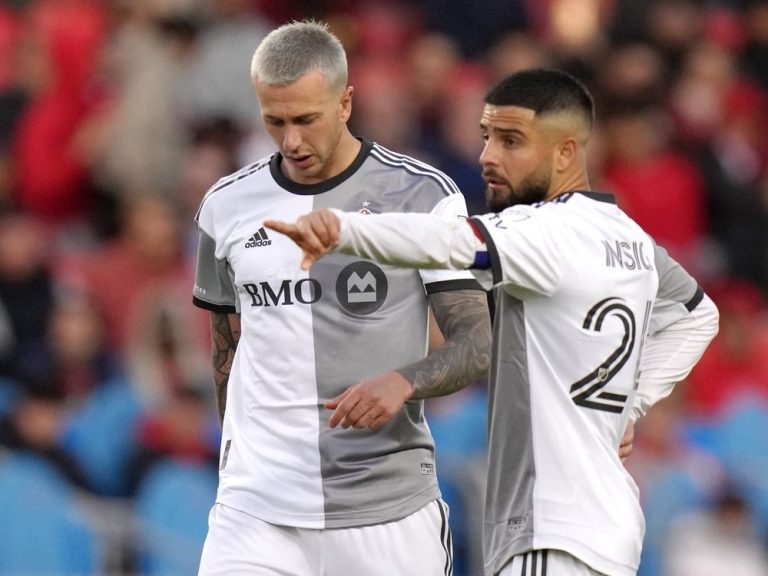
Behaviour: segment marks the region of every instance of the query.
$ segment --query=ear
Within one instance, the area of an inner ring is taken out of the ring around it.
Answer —
[[[573,137],[566,137],[557,145],[555,152],[555,170],[559,173],[565,172],[577,161],[579,153],[579,142]]]
[[[342,121],[345,122],[348,120],[351,114],[352,104],[352,95],[354,91],[354,86],[347,86],[343,92],[341,96],[340,103],[340,116]]]

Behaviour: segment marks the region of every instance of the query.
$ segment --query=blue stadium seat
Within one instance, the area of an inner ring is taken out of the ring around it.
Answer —
[[[168,459],[155,465],[141,482],[136,498],[136,511],[139,524],[139,567],[142,574],[158,576],[196,575],[207,528],[208,515],[215,499],[218,478],[216,468],[196,463]]]
[[[487,441],[487,394],[484,388],[474,385],[448,397],[430,401],[427,405],[427,418],[436,446],[436,462],[438,479],[443,498],[450,508],[450,523],[453,537],[454,559],[454,576],[473,576],[482,572],[482,546],[481,542],[483,502],[486,471]],[[442,408],[435,409],[439,401]]]
[[[9,378],[0,377],[0,418],[10,410],[17,400],[19,395],[17,383]]]
[[[49,463],[34,455],[23,453],[10,453],[0,456],[0,554],[0,576],[87,576],[99,573],[102,549],[100,541],[94,533],[76,502],[75,495],[64,477]]]
[[[646,526],[646,530],[638,576],[662,576],[662,559],[668,531],[674,519],[689,512],[707,507],[709,503],[709,495],[691,472],[682,468],[669,468],[659,473],[652,485],[648,486],[642,496]]]
[[[745,397],[727,407],[722,414],[715,431],[715,451],[736,486],[744,496],[754,513],[758,531],[768,538],[768,452],[765,448],[765,440],[768,436],[768,403],[762,398],[753,398]]]
[[[131,386],[123,381],[117,379],[93,391],[85,405],[75,412],[64,433],[61,448],[76,460],[90,484],[97,493],[104,496],[125,496],[130,488],[130,476],[128,468],[133,461],[136,445],[135,428],[141,414],[141,406]]]

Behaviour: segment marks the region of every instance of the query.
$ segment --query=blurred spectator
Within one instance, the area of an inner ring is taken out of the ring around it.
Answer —
[[[664,576],[662,561],[669,530],[676,517],[705,507],[722,484],[725,471],[715,458],[689,440],[686,434],[687,417],[682,395],[675,391],[670,397],[658,403],[637,425],[633,452],[625,464],[639,487],[641,504],[645,515],[646,530],[638,576]]]
[[[355,89],[353,96],[354,115],[350,119],[351,130],[357,136],[371,140],[387,148],[397,150],[401,153],[418,157],[417,144],[419,125],[416,106],[409,93],[407,70],[404,64],[396,62],[388,63],[362,60],[355,63],[350,70],[350,83]]]
[[[147,409],[163,415],[171,403],[181,394],[189,394],[210,401],[213,408],[209,347],[208,332],[202,330],[201,315],[188,313],[186,295],[189,285],[171,283],[150,285],[135,296],[134,307],[128,321],[126,338],[123,344],[126,369],[132,384]]]
[[[48,382],[27,380],[22,384],[21,395],[11,410],[0,418],[0,447],[17,452],[29,453],[49,463],[74,485],[87,491],[90,487],[85,475],[75,459],[71,458],[61,447],[60,443],[64,426],[66,414],[63,394],[56,386]]]
[[[239,154],[245,150],[243,133],[234,123],[223,117],[196,124],[191,130],[191,144],[185,155],[176,188],[176,195],[181,205],[181,223],[183,238],[183,250],[186,258],[192,261],[196,255],[198,240],[196,230],[192,223],[205,193],[221,178],[236,171],[241,165]],[[249,164],[272,151],[274,146],[270,145],[269,151],[260,156],[250,158],[242,164]]]
[[[430,136],[436,134],[439,124],[442,120],[445,106],[445,87],[450,85],[449,76],[461,63],[458,47],[453,39],[446,35],[438,33],[426,33],[416,38],[410,48],[408,62],[410,67],[408,91],[415,105],[419,119],[419,129],[421,133]]]
[[[711,234],[724,252],[725,273],[768,286],[768,259],[754,257],[754,253],[763,254],[768,252],[768,205],[761,196],[761,181],[766,177],[768,162],[768,139],[765,134],[768,124],[768,96],[753,84],[741,82],[734,85],[723,97],[722,123],[706,144],[695,149],[695,157],[706,181],[707,203]]]
[[[763,576],[768,573],[768,553],[756,530],[749,510],[742,496],[737,491],[727,490],[721,494],[712,508],[683,515],[674,521],[670,530],[664,556],[664,576],[720,576],[724,574],[743,576]]]
[[[547,0],[528,3],[533,15],[533,27],[540,39],[544,41],[561,62],[570,67],[576,64],[582,65],[599,55],[607,40],[605,34],[606,24],[613,12],[612,3],[601,0]]]
[[[271,28],[270,24],[255,12],[252,0],[205,0],[207,21],[201,28],[179,83],[181,88],[180,99],[184,108],[187,125],[209,122],[218,118],[225,118],[247,132],[258,120],[258,107],[250,80],[250,63],[254,49]]]
[[[50,240],[39,223],[24,213],[9,212],[0,215],[0,373],[13,376],[40,377],[47,363],[46,331],[53,304],[53,280],[49,269],[50,263],[47,256]]]
[[[743,17],[746,38],[740,60],[743,68],[750,76],[761,84],[763,88],[768,90],[768,0],[745,0],[745,9]]]
[[[19,20],[15,11],[5,4],[0,6],[0,91],[4,91],[13,85],[16,80],[17,52],[20,33],[20,27]]]
[[[709,287],[707,291],[720,310],[720,332],[691,374],[685,386],[686,402],[693,415],[712,419],[722,412],[723,408],[741,396],[748,397],[762,396],[768,402],[768,309],[765,298],[755,286],[743,280],[726,280]]]
[[[170,460],[208,466],[214,469],[218,467],[219,448],[218,421],[216,415],[211,409],[211,398],[196,391],[190,389],[175,391],[161,410],[145,415],[138,426],[137,447],[137,454],[133,464],[132,474],[136,486],[140,486],[144,477],[157,463]]]
[[[24,73],[24,84],[30,99],[19,118],[15,136],[15,160],[18,201],[23,208],[57,225],[82,215],[86,211],[89,174],[83,152],[78,148],[79,129],[98,104],[98,94],[93,88],[93,77],[106,31],[106,16],[102,3],[89,0],[37,0],[28,11],[25,18],[21,69]]]
[[[659,50],[674,76],[679,69],[682,62],[690,48],[702,36],[704,15],[703,3],[698,0],[652,0],[648,2],[636,2],[642,9],[643,33]]]
[[[66,408],[66,418],[62,426],[60,444],[64,452],[78,465],[93,492],[102,496],[126,496],[132,487],[130,466],[135,456],[136,426],[141,411],[136,392],[127,383],[120,365],[108,351],[103,320],[97,308],[85,295],[63,291],[56,301],[49,326],[49,336],[51,353],[50,380],[64,396]]]
[[[71,409],[83,403],[89,395],[119,373],[116,361],[108,352],[104,323],[101,314],[86,295],[61,291],[54,301],[50,314],[46,331],[50,358],[47,372],[61,391]]]
[[[490,77],[489,82],[495,82],[507,76],[527,68],[548,67],[554,63],[548,46],[544,43],[537,41],[530,33],[520,30],[506,33],[490,48],[486,59],[488,63]]]
[[[452,177],[466,198],[468,213],[472,215],[488,212],[484,191],[485,187],[478,162],[484,143],[480,133],[478,122],[482,112],[482,103],[488,88],[488,76],[484,68],[476,65],[464,65],[453,70],[446,80],[438,108],[440,120],[439,131],[435,137],[429,138],[422,143],[422,147],[429,156],[431,163]]]
[[[614,46],[606,55],[597,71],[596,81],[596,97],[603,103],[602,108],[637,108],[662,105],[666,96],[665,91],[667,70],[660,53],[652,45],[642,42],[637,41]]]
[[[162,286],[174,286],[187,289],[192,281],[190,263],[184,258],[181,248],[181,227],[176,206],[168,200],[154,196],[143,195],[125,199],[122,205],[121,230],[118,237],[94,250],[72,255],[62,264],[59,273],[64,284],[85,291],[103,313],[106,325],[109,350],[116,353],[124,353],[131,325],[136,319],[146,301],[147,290],[155,290]]]
[[[358,3],[350,13],[353,17],[357,34],[353,54],[355,59],[360,58],[370,61],[391,62],[399,60],[407,54],[408,48],[421,29],[421,16],[424,12],[415,10],[408,3],[401,0],[394,0],[387,2],[376,2],[366,1]]]
[[[151,193],[169,196],[173,191],[187,138],[185,120],[180,102],[182,72],[193,50],[199,27],[199,10],[193,0],[173,0],[169,2],[156,2],[152,0],[140,0],[124,4],[123,17],[112,35],[105,57],[105,71],[110,82],[111,100],[91,126],[90,154],[94,176],[100,188],[121,198],[128,195]]]
[[[654,106],[635,110],[614,111],[604,122],[606,162],[603,175],[608,188],[617,194],[619,205],[678,260],[689,269],[696,273],[695,257],[703,242],[706,232],[706,199],[703,179],[696,165],[671,147],[669,140],[669,124],[663,112]]]
[[[705,142],[712,138],[723,124],[725,113],[725,100],[729,91],[741,80],[736,67],[735,55],[719,44],[708,41],[700,41],[693,44],[682,54],[679,69],[669,95],[669,108],[675,121],[677,137],[680,142],[689,147]]]
[[[18,71],[19,67],[19,51],[21,31],[20,18],[15,11],[3,4],[0,8],[0,207],[10,207],[14,202],[15,189],[14,158],[12,152],[15,130],[21,113],[27,101],[27,97],[20,84]]]
[[[133,390],[137,392],[145,411],[137,425],[136,452],[132,468],[133,486],[140,486],[144,477],[157,463],[170,460],[209,467],[213,470],[217,469],[220,440],[220,426],[214,405],[210,371],[209,346],[196,323],[198,316],[186,313],[186,302],[183,296],[188,293],[188,287],[182,287],[187,289],[151,291],[145,293],[126,345],[127,368]]]
[[[424,17],[426,30],[444,33],[456,40],[464,56],[471,59],[478,58],[503,36],[508,30],[523,28],[528,22],[528,6],[536,6],[537,2],[522,0],[487,0],[481,3],[470,0],[424,0],[418,3]]]

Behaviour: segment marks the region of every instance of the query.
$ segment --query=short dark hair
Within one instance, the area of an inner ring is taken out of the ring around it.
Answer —
[[[588,89],[578,80],[562,70],[538,68],[524,70],[504,78],[495,84],[487,93],[484,100],[486,104],[497,106],[517,106],[533,110],[537,115],[555,112],[568,111],[581,113],[588,122],[588,126],[592,126],[594,119],[594,101]]]

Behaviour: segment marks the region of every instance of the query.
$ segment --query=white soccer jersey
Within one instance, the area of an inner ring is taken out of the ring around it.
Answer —
[[[489,248],[496,306],[491,421],[489,472],[485,522],[487,572],[496,574],[512,556],[533,549],[560,549],[570,553],[603,574],[632,576],[638,568],[644,528],[636,485],[618,458],[618,447],[633,403],[640,352],[658,285],[658,269],[653,240],[612,203],[598,201],[607,195],[566,194],[549,203],[511,208],[499,214],[475,219]],[[685,298],[693,298],[697,286],[693,281]]]
[[[564,194],[549,202],[508,208],[501,213],[470,218],[475,234],[463,222],[448,226],[420,215],[381,215],[364,220],[354,214],[341,214],[339,251],[406,266],[471,268],[482,285],[493,292],[495,303],[493,357],[491,372],[489,463],[484,538],[486,573],[497,574],[513,556],[539,549],[558,549],[568,552],[597,571],[612,576],[633,576],[638,568],[645,526],[636,485],[618,458],[618,447],[631,412],[639,414],[670,391],[672,384],[688,373],[717,331],[717,310],[689,275],[635,223],[618,208],[610,195],[585,192]],[[653,346],[642,346],[648,332]],[[638,375],[638,365],[650,376]]]
[[[330,412],[322,404],[360,380],[377,376],[425,357],[427,348],[427,293],[448,289],[479,288],[469,272],[403,270],[344,255],[332,255],[305,272],[299,268],[301,251],[286,237],[262,228],[266,219],[292,220],[316,208],[333,207],[364,213],[395,211],[430,213],[453,219],[467,214],[464,199],[448,176],[420,162],[364,141],[359,156],[344,173],[317,185],[298,185],[281,174],[279,153],[219,181],[204,198],[197,218],[200,239],[194,303],[207,310],[240,314],[242,330],[229,380],[223,432],[218,502],[275,524],[312,528],[343,527],[380,523],[405,517],[439,496],[435,475],[433,442],[424,418],[422,401],[409,401],[393,421],[379,431],[327,427]]]

